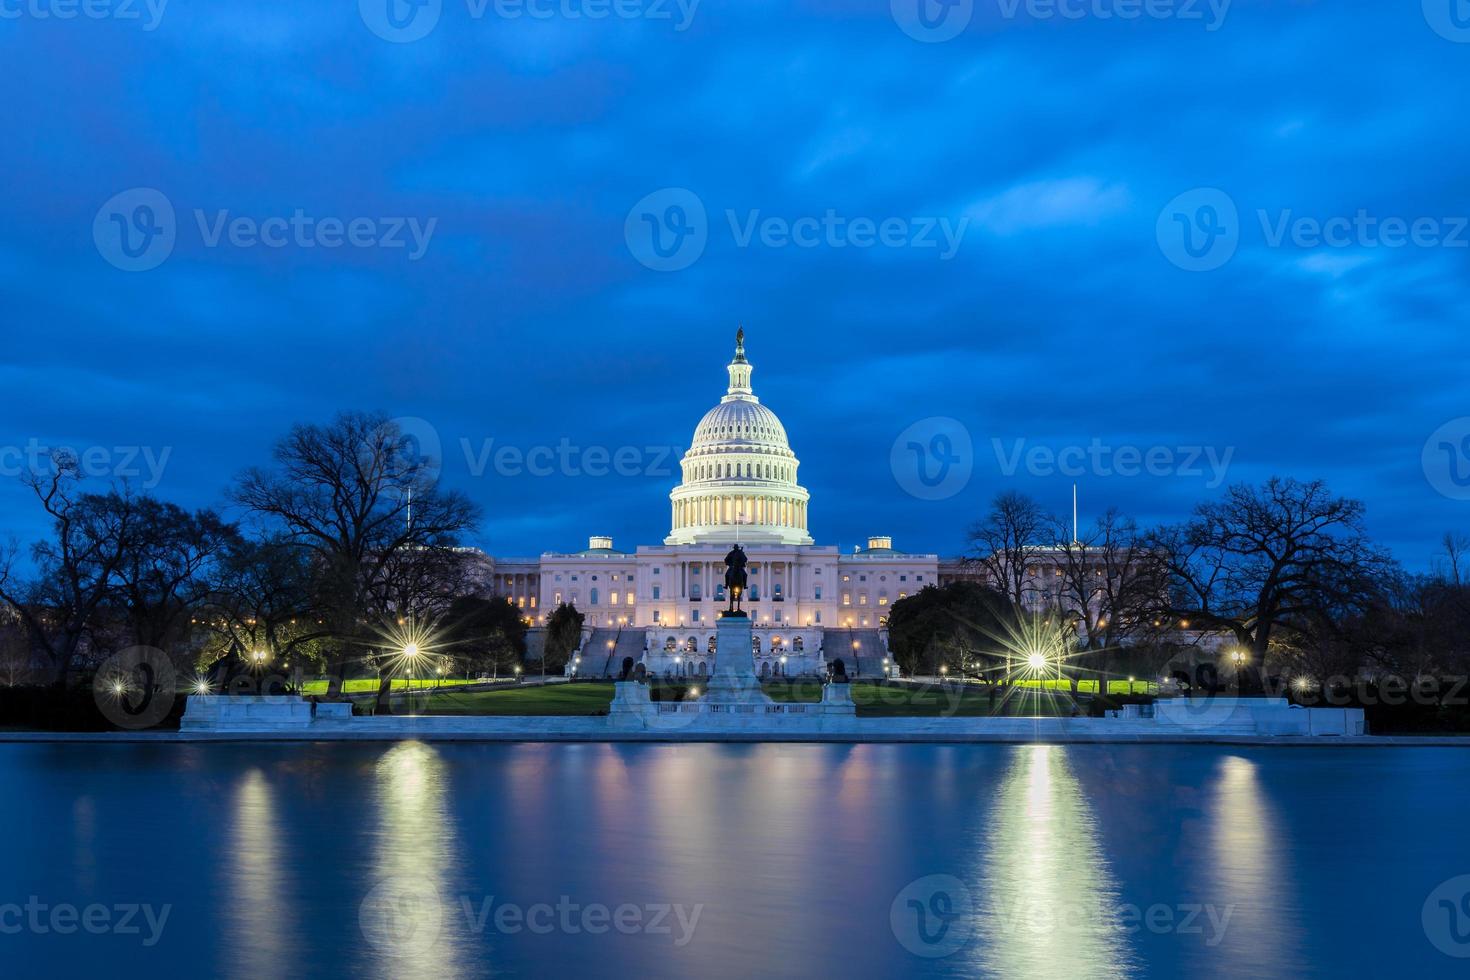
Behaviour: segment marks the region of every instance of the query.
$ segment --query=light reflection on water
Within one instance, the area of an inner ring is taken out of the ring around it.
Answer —
[[[1061,747],[1042,745],[1019,748],[1003,779],[972,889],[979,904],[978,930],[982,943],[970,947],[975,967],[989,974],[1010,977],[1132,976],[1135,964],[1118,924],[1119,893],[1100,846],[1093,814]]]
[[[270,784],[261,769],[252,767],[240,777],[234,796],[231,822],[228,829],[228,898],[234,924],[222,937],[229,953],[222,961],[232,977],[251,978],[275,975],[299,923],[287,898],[292,892],[285,878],[289,864],[279,849],[283,838]]]
[[[375,873],[360,908],[358,927],[372,956],[364,974],[388,977],[415,975],[455,980],[465,974],[468,921],[450,873],[450,863],[458,848],[456,825],[449,812],[446,766],[438,750],[422,742],[405,742],[388,749],[376,764],[374,775],[374,832],[369,838]]]
[[[0,904],[34,894],[56,902],[143,902],[174,907],[164,937],[154,948],[115,936],[0,936],[5,979],[66,976],[441,977],[572,975],[652,977],[853,976],[1112,976],[1455,975],[1419,925],[1424,896],[1449,876],[1470,872],[1463,813],[1470,809],[1470,752],[1462,750],[1226,749],[1203,746],[713,745],[403,745],[0,745],[0,801],[0,840],[15,842],[0,862]],[[702,910],[687,944],[666,933],[512,932],[471,928],[460,903],[556,903],[563,895],[578,904],[679,903]],[[892,917],[906,889],[929,876],[958,877],[969,895],[968,940],[943,957],[903,945]],[[1217,937],[1118,927],[1119,906],[1231,905],[1230,927]]]

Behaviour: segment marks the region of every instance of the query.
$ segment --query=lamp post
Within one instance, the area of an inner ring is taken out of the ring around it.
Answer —
[[[1236,697],[1242,696],[1242,669],[1245,658],[1245,653],[1241,649],[1237,648],[1232,652],[1231,657],[1235,667],[1236,691]]]

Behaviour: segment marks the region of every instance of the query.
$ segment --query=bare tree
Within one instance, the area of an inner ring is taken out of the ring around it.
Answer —
[[[205,655],[212,660],[231,651],[268,652],[273,662],[282,665],[303,661],[325,666],[321,645],[332,636],[325,624],[324,611],[317,606],[319,578],[315,553],[296,545],[284,535],[270,535],[257,539],[235,539],[221,557],[218,575],[207,606],[199,615],[210,632],[219,639],[217,645]]]
[[[113,598],[116,578],[134,546],[138,528],[138,510],[125,492],[102,495],[79,492],[79,466],[73,454],[54,452],[50,473],[32,472],[23,477],[52,521],[52,537],[35,544],[31,552],[37,575],[23,580],[14,573],[18,550],[11,544],[0,557],[0,598],[15,612],[51,669],[54,682],[63,685],[98,628],[98,614]]]
[[[1434,562],[1433,569],[1436,576],[1455,586],[1464,584],[1470,571],[1470,536],[1454,532],[1446,531],[1441,540],[1441,546],[1445,557]]]
[[[1070,526],[1059,522],[1055,527],[1055,545],[1060,583],[1056,598],[1063,621],[1073,625],[1078,643],[1101,674],[1100,691],[1107,692],[1110,655],[1118,646],[1158,634],[1157,623],[1166,605],[1168,578],[1159,554],[1145,545],[1135,521],[1111,507],[1074,538]]]
[[[211,594],[219,557],[238,536],[237,530],[209,509],[191,513],[171,503],[141,497],[125,502],[135,508],[135,534],[115,573],[117,593],[136,643],[178,653],[191,632],[191,619]]]
[[[1387,555],[1368,541],[1362,524],[1363,506],[1360,501],[1332,496],[1322,480],[1305,483],[1273,477],[1261,486],[1237,485],[1228,489],[1223,500],[1199,505],[1189,523],[1160,529],[1151,535],[1147,545],[1167,557],[1172,584],[1169,615],[1189,620],[1199,628],[1229,631],[1260,666],[1279,631],[1289,634],[1309,632],[1370,604],[1393,565]]]
[[[981,568],[990,580],[990,584],[1018,606],[1030,609],[1039,598],[1040,591],[1035,581],[1034,573],[1055,522],[1046,515],[1035,500],[1013,491],[997,495],[988,514],[968,531],[969,562]]]
[[[375,649],[374,633],[398,617],[393,584],[406,560],[439,561],[439,552],[455,546],[459,534],[475,526],[478,511],[463,495],[436,488],[432,462],[417,457],[394,422],[379,414],[343,413],[328,425],[298,425],[276,445],[273,469],[249,469],[239,478],[233,497],[257,517],[281,529],[287,541],[310,552],[320,572],[317,589],[322,622],[334,638],[329,695],[338,695],[349,663],[371,659]]]

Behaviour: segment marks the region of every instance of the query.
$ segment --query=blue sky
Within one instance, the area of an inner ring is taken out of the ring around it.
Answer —
[[[902,547],[952,553],[995,491],[1018,488],[1065,512],[1073,476],[1045,466],[1005,463],[1094,445],[1169,460],[1135,476],[1087,460],[1079,472],[1083,514],[1115,504],[1146,523],[1179,518],[1221,488],[1196,446],[1225,461],[1224,482],[1318,476],[1368,503],[1369,529],[1411,567],[1426,566],[1443,531],[1468,528],[1466,490],[1445,471],[1470,429],[1465,379],[1470,365],[1469,33],[1446,3],[1236,1],[1219,14],[1203,4],[1125,20],[1126,0],[1090,0],[1065,19],[1038,1],[982,0],[929,10],[954,38],[926,37],[901,0],[625,2],[633,16],[592,18],[570,0],[516,17],[516,5],[442,0],[422,39],[395,38],[374,3],[173,0],[160,10],[136,0],[99,18],[58,18],[56,0],[6,0],[0,45],[12,96],[0,105],[0,257],[1,467],[26,445],[96,447],[99,473],[127,471],[132,446],[166,460],[154,492],[193,506],[217,503],[237,470],[262,461],[288,425],[359,407],[422,420],[442,444],[443,480],[484,505],[479,544],[501,555],[578,548],[592,532],[653,544],[667,532],[674,458],[721,392],[735,323],[745,323],[758,394],[784,418],[811,494],[816,538],[849,548],[868,533],[892,533]],[[594,476],[558,464],[544,477],[473,465],[490,447],[624,450],[634,474]],[[932,500],[890,450],[915,424],[927,448],[936,432],[971,442],[958,480]],[[155,267],[131,272],[107,230],[134,217],[141,189],[168,202],[173,242]],[[696,254],[655,269],[636,229],[692,198],[704,212]],[[0,479],[0,528],[26,541],[41,530],[34,504],[8,475]],[[249,234],[300,213],[312,228],[271,248]],[[323,219],[365,219],[359,244],[329,246]],[[781,229],[831,214],[841,230],[793,244]],[[1419,223],[1417,239],[1391,248],[1378,233],[1387,218]],[[1181,249],[1213,227],[1227,232],[1202,260]],[[1310,223],[1334,220],[1343,235],[1318,243]],[[887,243],[862,239],[862,223],[889,224]],[[958,234],[952,254],[931,245],[945,226]],[[134,483],[153,482],[140,454]]]

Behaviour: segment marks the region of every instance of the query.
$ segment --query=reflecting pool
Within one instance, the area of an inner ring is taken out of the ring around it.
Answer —
[[[651,977],[896,976],[1088,977],[1463,976],[1470,972],[1470,876],[1470,805],[1470,751],[1451,749],[1238,749],[1202,746],[1110,746],[443,744],[0,745],[0,976],[57,978],[65,975],[279,977],[334,975],[456,977],[567,975]]]

